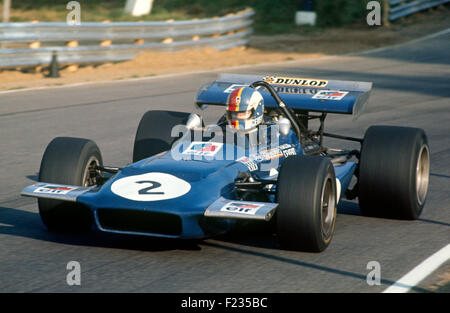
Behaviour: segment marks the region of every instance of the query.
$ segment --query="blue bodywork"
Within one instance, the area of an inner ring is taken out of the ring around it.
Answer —
[[[174,238],[204,238],[224,232],[230,229],[236,221],[232,215],[220,216],[207,214],[209,209],[224,200],[234,204],[240,200],[247,206],[262,205],[274,206],[278,173],[285,159],[291,155],[302,155],[315,152],[310,150],[309,143],[304,143],[302,147],[296,134],[291,130],[280,131],[278,120],[269,114],[285,106],[297,113],[312,112],[351,114],[356,118],[360,115],[371,91],[372,83],[275,76],[264,76],[232,74],[221,74],[216,81],[206,84],[199,89],[196,100],[197,107],[203,108],[208,105],[226,105],[228,96],[233,89],[263,81],[273,87],[285,105],[277,104],[266,88],[260,88],[267,114],[264,125],[259,126],[257,140],[251,140],[238,132],[232,140],[218,136],[198,140],[196,136],[184,136],[167,151],[124,167],[102,185],[89,187],[33,185],[25,188],[22,194],[27,196],[77,202],[91,209],[96,225],[100,231]],[[337,197],[339,201],[348,189],[357,164],[344,157],[344,161],[335,160],[334,167],[336,182]],[[252,178],[261,186],[256,199],[241,199],[236,186],[236,180]],[[265,135],[259,132],[262,128],[266,129]]]
[[[339,80],[320,80],[327,84],[322,87],[316,86],[286,85],[279,85],[271,83],[275,90],[286,105],[293,110],[298,110],[314,112],[322,112],[342,114],[350,114],[357,118],[362,112],[371,92],[372,83],[366,82],[338,81]],[[235,74],[220,74],[216,81],[206,84],[199,89],[196,102],[199,106],[203,104],[214,105],[226,105],[228,96],[233,89],[238,87],[247,86],[256,81],[267,81],[268,76]],[[346,92],[346,95],[337,101],[317,97],[318,93],[331,90]],[[264,99],[264,104],[266,108],[278,108],[278,104],[266,89],[258,89]],[[303,79],[296,79],[300,81]]]
[[[276,179],[273,169],[278,170],[287,156],[282,152],[289,150],[291,154],[304,154],[298,142],[296,135],[291,131],[287,136],[279,135],[279,146],[271,146],[271,150],[279,150],[281,156],[268,161],[258,157],[260,151],[266,151],[266,145],[247,147],[242,148],[233,144],[224,144],[219,152],[213,158],[207,157],[186,158],[179,160],[175,152],[183,151],[187,145],[186,141],[175,145],[172,150],[140,161],[125,167],[97,190],[85,193],[78,197],[76,201],[89,207],[93,211],[96,224],[101,231],[119,233],[147,235],[151,236],[175,238],[203,238],[227,231],[232,227],[235,221],[231,219],[222,219],[206,218],[204,215],[205,209],[220,197],[236,200],[236,193],[234,183],[241,173],[250,173],[255,177],[262,179]],[[119,196],[111,191],[111,187],[114,182],[125,177],[143,174],[152,172],[165,173],[173,175],[188,182],[191,186],[189,192],[177,198],[157,201],[135,201]],[[181,223],[181,230],[174,233],[152,232],[109,227],[103,225],[98,213],[103,209],[130,212],[134,211],[170,214],[177,217]],[[356,166],[354,162],[348,162],[344,165],[335,167],[336,178],[341,182],[341,196],[348,187]],[[256,148],[257,153],[252,158],[253,162],[258,165],[258,169],[252,171],[245,163],[236,160],[242,156],[251,157]],[[236,156],[232,160],[224,158],[231,152]],[[275,198],[273,194],[268,196],[268,200],[273,202]]]

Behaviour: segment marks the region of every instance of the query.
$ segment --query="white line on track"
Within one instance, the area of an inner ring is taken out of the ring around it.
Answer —
[[[159,75],[150,77],[146,77],[109,81],[105,81],[87,82],[77,83],[60,86],[50,86],[29,88],[13,90],[0,91],[0,95],[3,94],[16,93],[30,91],[76,87],[96,84],[100,84],[128,82],[166,78],[182,76],[196,74],[211,73],[236,69],[259,67],[272,65],[293,64],[293,63],[297,64],[307,62],[322,61],[345,56],[354,56],[370,54],[391,49],[434,38],[446,34],[450,32],[450,28],[407,42],[386,47],[340,55],[327,56],[316,58],[312,58],[301,60],[293,60],[277,62],[272,62],[246,65],[206,70],[202,70],[189,72],[169,74]]]
[[[437,269],[443,264],[450,259],[450,244],[448,244],[440,250],[429,257],[401,278],[395,283],[391,286],[384,290],[383,293],[405,293],[418,284],[429,275]]]

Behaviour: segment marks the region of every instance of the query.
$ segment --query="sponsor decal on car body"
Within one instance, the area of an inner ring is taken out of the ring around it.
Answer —
[[[301,88],[293,86],[274,86],[275,89],[277,93],[293,94],[306,95],[315,95],[318,91],[317,89],[307,88]],[[222,92],[227,93],[231,93],[235,90],[242,87],[247,87],[250,85],[236,84],[232,84]]]
[[[267,76],[263,78],[264,81],[270,84],[277,85],[296,86],[307,87],[317,87],[322,88],[327,86],[328,84],[328,80],[309,79],[301,78],[283,77],[271,76]]]
[[[208,142],[192,142],[188,147],[182,154],[187,155],[194,155],[207,156],[211,157],[217,154],[217,152],[221,149],[223,145],[222,143]]]
[[[237,160],[238,161],[245,164],[250,170],[257,170],[258,166],[256,162],[260,162],[267,161],[279,158],[283,156],[287,158],[288,156],[297,154],[294,147],[289,144],[284,144],[279,147],[261,151],[257,154],[253,154],[248,157],[243,157]]]
[[[249,170],[250,171],[254,171],[258,170],[258,164],[253,160],[249,158],[244,156],[236,160],[237,161],[244,164]]]
[[[297,154],[295,149],[292,145],[288,144],[284,144],[279,147],[283,154],[285,158],[286,158],[292,155],[296,155]]]
[[[231,85],[223,91],[225,92],[223,93],[231,93],[235,90],[242,87],[247,87],[250,85],[237,84],[233,84]]]
[[[34,193],[56,194],[60,194],[64,195],[68,193],[73,190],[78,189],[75,187],[58,186],[52,185],[46,185],[40,187],[35,190],[34,189]]]
[[[264,206],[264,204],[254,204],[246,203],[235,201],[228,203],[221,208],[220,211],[236,213],[241,214],[251,215],[255,215],[260,208]]]
[[[292,155],[296,155],[297,154],[294,148],[290,148],[288,149],[282,150],[282,152],[285,157],[286,158]]]
[[[274,148],[270,149],[262,151],[258,154],[250,156],[251,159],[261,162],[262,161],[266,161],[282,157],[283,155],[282,150],[281,152],[280,148]]]
[[[317,89],[301,88],[289,86],[283,87],[285,86],[276,86],[274,87],[278,94],[279,93],[293,94],[306,95],[313,95],[317,93],[318,91]]]
[[[315,99],[332,100],[342,100],[348,93],[347,91],[329,90],[322,90],[320,91],[311,98]]]

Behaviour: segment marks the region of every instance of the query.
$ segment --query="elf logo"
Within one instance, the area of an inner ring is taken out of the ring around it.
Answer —
[[[77,188],[72,187],[50,185],[46,185],[38,188],[33,192],[37,193],[56,194],[66,194],[71,191]]]
[[[255,215],[256,213],[263,205],[259,204],[248,203],[238,202],[230,202],[221,208],[221,211],[229,212],[234,213],[251,215]]]

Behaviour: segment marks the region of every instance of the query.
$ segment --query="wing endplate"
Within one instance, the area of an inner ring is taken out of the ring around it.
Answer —
[[[221,197],[210,205],[206,210],[204,214],[205,216],[210,217],[226,218],[241,219],[262,220],[269,221],[272,217],[279,203],[254,202],[252,201],[241,201],[226,199]]]

